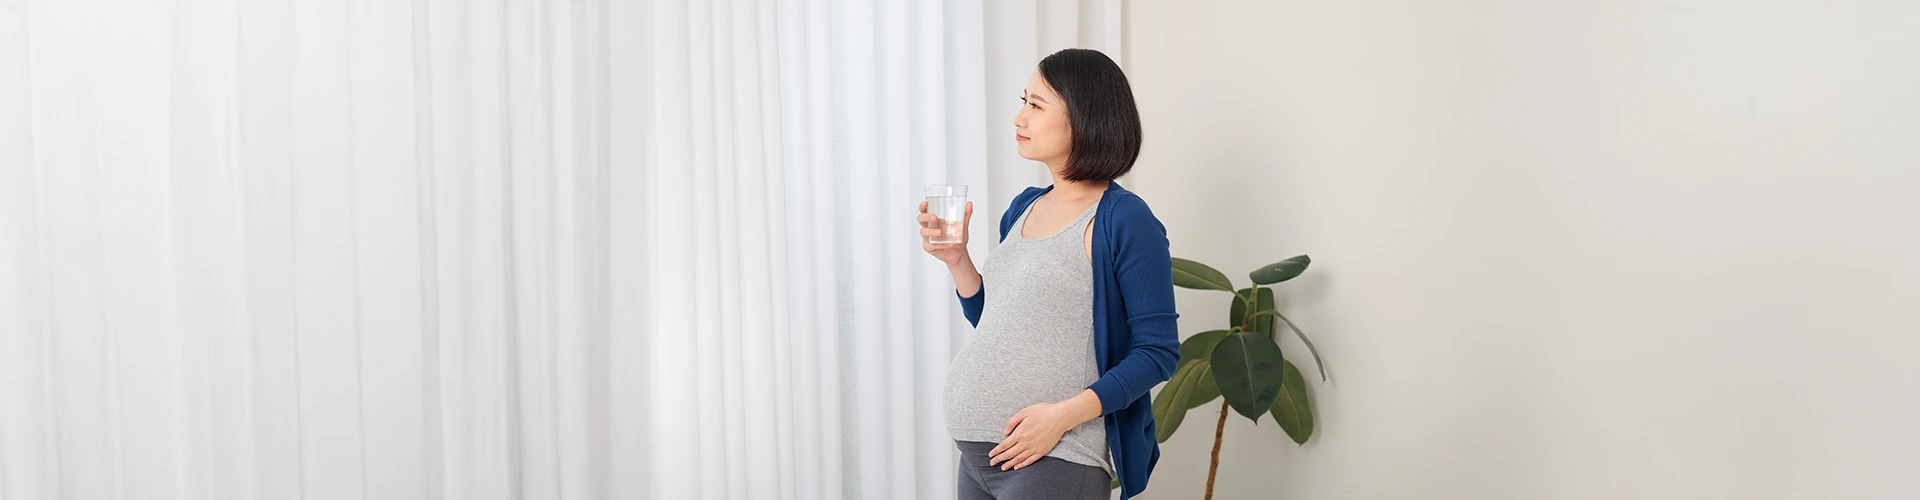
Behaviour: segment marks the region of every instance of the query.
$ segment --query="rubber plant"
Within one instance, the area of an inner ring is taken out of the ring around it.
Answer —
[[[1212,498],[1220,451],[1229,408],[1258,424],[1262,415],[1270,414],[1280,427],[1296,444],[1304,444],[1314,433],[1314,420],[1304,379],[1297,367],[1285,359],[1273,336],[1281,323],[1299,337],[1310,351],[1323,383],[1327,376],[1312,342],[1285,316],[1275,309],[1272,285],[1283,283],[1304,273],[1311,262],[1309,256],[1301,255],[1258,268],[1249,274],[1253,286],[1236,289],[1226,275],[1206,265],[1186,259],[1173,258],[1174,285],[1186,288],[1223,291],[1232,294],[1228,329],[1198,333],[1187,338],[1180,347],[1181,360],[1171,378],[1153,400],[1152,410],[1157,426],[1157,440],[1164,443],[1179,427],[1188,411],[1217,399],[1224,399],[1216,426],[1205,497]]]

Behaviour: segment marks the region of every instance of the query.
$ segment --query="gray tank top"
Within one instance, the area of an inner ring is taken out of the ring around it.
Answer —
[[[1028,213],[1022,213],[1003,242],[990,253],[982,269],[983,288],[988,291],[976,329],[953,360],[943,396],[946,420],[951,437],[959,441],[1000,443],[1008,420],[1018,411],[1036,403],[1057,403],[1077,395],[1098,379],[1093,339],[1092,304],[1092,270],[1084,249],[1085,228],[1095,213],[1097,203],[1058,233],[1031,240],[1020,234]],[[1069,429],[1047,456],[1104,469],[1114,477],[1102,416]]]

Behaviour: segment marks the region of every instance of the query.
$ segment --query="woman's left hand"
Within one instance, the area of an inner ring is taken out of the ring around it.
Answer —
[[[1000,465],[1003,470],[1013,470],[1023,468],[1046,456],[1057,444],[1065,432],[1101,414],[1098,399],[1091,390],[1085,390],[1082,394],[1061,403],[1038,403],[1022,409],[1009,419],[1004,432],[1008,437],[989,452],[990,465]]]

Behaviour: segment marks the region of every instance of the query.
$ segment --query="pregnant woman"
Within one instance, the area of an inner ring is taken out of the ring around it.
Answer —
[[[1066,49],[1042,59],[1023,92],[1021,110],[1013,119],[1019,155],[1046,165],[1054,182],[1047,188],[1032,187],[1015,197],[999,221],[1001,242],[978,270],[968,254],[964,234],[960,244],[932,244],[929,237],[940,234],[923,202],[918,217],[925,251],[948,264],[964,314],[977,329],[954,358],[944,394],[946,423],[960,453],[959,500],[1109,499],[1111,480],[1119,480],[1122,499],[1141,493],[1159,456],[1148,390],[1169,378],[1179,358],[1169,245],[1165,230],[1144,201],[1112,180],[1130,170],[1140,151],[1141,125],[1127,78],[1110,58],[1094,50]]]

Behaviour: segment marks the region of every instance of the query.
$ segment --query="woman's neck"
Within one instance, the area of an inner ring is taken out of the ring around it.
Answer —
[[[1105,180],[1083,181],[1072,181],[1064,179],[1064,168],[1059,168],[1049,165],[1054,187],[1049,195],[1053,197],[1055,201],[1075,204],[1100,197],[1109,186],[1110,181]]]

